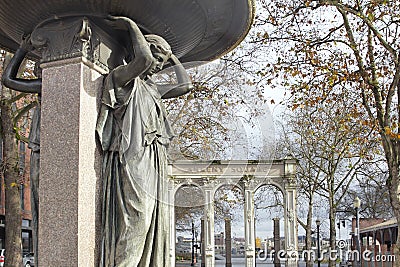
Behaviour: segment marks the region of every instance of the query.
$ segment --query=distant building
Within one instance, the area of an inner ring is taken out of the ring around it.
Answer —
[[[192,237],[187,237],[177,236],[177,241],[175,246],[175,250],[177,254],[187,254],[192,252]],[[225,237],[224,232],[220,232],[222,233],[217,233],[214,235],[215,253],[218,254],[225,254]],[[200,240],[196,240],[196,244],[200,246]],[[244,237],[243,239],[243,251],[244,249]]]
[[[220,232],[222,233],[217,233],[214,235],[215,253],[218,254],[225,254],[225,239],[224,232]]]
[[[245,238],[243,237],[236,237],[232,238],[232,254],[235,255],[244,255],[245,253]]]
[[[394,262],[393,249],[397,239],[398,233],[398,226],[397,221],[394,217],[393,219],[360,219],[360,243],[362,252],[368,250],[372,252],[372,253],[376,258],[377,254],[381,259],[385,258],[384,262]],[[353,237],[353,242],[352,246],[354,250],[356,248],[355,237]],[[356,223],[353,219],[353,230],[354,232]]]
[[[176,253],[179,254],[184,254],[191,253],[192,249],[192,238],[179,236],[177,238],[177,242],[175,248]]]

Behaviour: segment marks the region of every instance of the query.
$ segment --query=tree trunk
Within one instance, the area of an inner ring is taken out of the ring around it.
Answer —
[[[389,189],[391,204],[396,218],[399,225],[400,219],[400,181],[399,164],[400,166],[399,157],[399,148],[396,141],[392,141],[392,149],[387,145],[384,144],[384,146],[389,172],[388,184],[387,185]],[[395,256],[394,267],[400,267],[400,236],[398,233],[396,242],[393,246],[393,255]]]
[[[22,265],[22,250],[21,231],[22,217],[20,192],[19,188],[20,184],[19,173],[19,163],[18,150],[13,122],[12,105],[10,101],[11,97],[11,90],[3,86],[2,91],[0,104],[1,114],[1,132],[3,139],[3,172],[5,188],[5,207],[6,211],[5,218],[5,262],[4,266],[15,266],[17,267]],[[3,70],[11,58],[11,54],[7,53],[5,58]]]
[[[309,199],[308,211],[307,215],[306,234],[306,250],[307,252],[311,252],[312,250],[312,227],[313,207],[313,199],[312,194],[311,197]],[[313,267],[313,261],[312,257],[308,257],[308,255],[305,260],[306,260],[306,267]]]
[[[337,253],[334,253],[331,251],[336,249],[336,209],[335,207],[333,193],[329,200],[330,204],[329,215],[330,231],[329,240],[329,246],[328,250],[329,262],[328,266],[331,267],[335,267],[336,263],[335,256],[337,256]]]

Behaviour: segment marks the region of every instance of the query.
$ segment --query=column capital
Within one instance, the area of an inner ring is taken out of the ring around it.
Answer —
[[[35,28],[31,34],[31,40],[32,44],[39,53],[41,57],[41,63],[49,62],[78,57],[83,57],[100,67],[107,72],[114,67],[124,59],[126,52],[126,48],[115,40],[111,35],[96,24],[91,19],[84,17],[65,17],[44,21]]]
[[[231,221],[232,220],[232,216],[229,214],[230,215],[225,215],[224,217],[224,221]]]
[[[217,177],[215,176],[204,176],[206,177],[202,177],[202,181],[205,188],[206,189],[210,190],[213,189],[214,186],[217,182]]]
[[[240,179],[240,183],[242,184],[244,190],[251,190],[251,187],[256,183],[255,178],[255,176],[253,175],[242,175],[244,176]]]
[[[296,176],[292,175],[290,176],[285,177],[284,184],[285,189],[288,190],[296,190],[297,186]]]

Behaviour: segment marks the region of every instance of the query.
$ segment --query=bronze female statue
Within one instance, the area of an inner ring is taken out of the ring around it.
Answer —
[[[143,35],[135,22],[128,18],[122,17],[108,17],[118,27],[124,27],[128,29],[133,48],[133,54],[127,56],[128,62],[112,69],[105,79],[103,89],[102,104],[97,123],[97,131],[103,150],[103,179],[104,183],[102,248],[101,267],[133,267],[137,266],[146,267],[163,267],[170,266],[169,236],[166,169],[167,165],[167,158],[166,149],[173,136],[173,131],[167,119],[167,115],[161,99],[177,97],[189,92],[193,88],[188,75],[178,59],[172,54],[170,46],[162,37],[154,35]],[[178,84],[174,85],[157,85],[151,80],[151,76],[161,70],[167,63],[174,66]]]
[[[177,97],[189,92],[192,87],[189,77],[180,62],[172,53],[170,46],[162,37],[155,35],[143,35],[137,25],[131,19],[124,17],[108,17],[115,27],[128,30],[132,45],[132,53],[126,56],[127,63],[115,67],[105,78],[103,89],[102,103],[98,118],[96,130],[103,150],[103,165],[102,170],[103,186],[102,233],[102,247],[100,263],[101,267],[170,266],[169,227],[166,172],[167,162],[166,149],[173,136],[173,131],[170,125],[161,99]],[[30,131],[31,165],[32,206],[35,252],[37,252],[39,166],[40,144],[40,102],[34,114]],[[42,83],[41,78],[29,80],[17,78],[17,72],[27,53],[33,49],[29,37],[24,39],[5,71],[2,78],[5,86],[21,92],[38,93],[40,98]],[[174,85],[156,85],[150,77],[169,64],[174,67],[178,83]]]

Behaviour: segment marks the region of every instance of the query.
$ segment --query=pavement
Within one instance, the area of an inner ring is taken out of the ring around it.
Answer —
[[[245,267],[245,259],[243,258],[233,258],[232,261],[232,267]],[[258,266],[265,267],[272,267],[274,266],[273,262],[270,261],[272,260],[257,260],[256,263],[256,267]],[[175,267],[188,267],[192,266],[190,261],[177,261]],[[225,261],[223,260],[216,260],[215,263],[215,267],[225,267]],[[306,266],[305,262],[301,261],[298,264],[299,267],[304,267]],[[321,263],[321,267],[327,267],[328,265],[329,264]],[[201,267],[201,263],[199,262],[194,265],[194,266]],[[280,265],[283,267],[286,265],[282,264]],[[319,266],[316,264],[314,264],[314,266]]]

